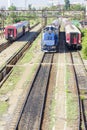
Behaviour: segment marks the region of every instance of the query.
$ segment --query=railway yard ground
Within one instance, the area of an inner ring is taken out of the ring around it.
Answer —
[[[10,108],[9,106],[8,112],[8,113],[3,116],[2,121],[0,121],[0,129],[4,128],[1,126],[4,126],[6,123],[8,119],[8,124],[9,122],[14,114],[13,114],[15,109],[16,109],[19,97],[21,101],[21,97],[26,85],[31,82],[32,76],[33,75],[37,65],[43,54],[43,53],[40,52],[40,41],[36,41],[36,44],[32,46],[32,48],[26,53],[30,53],[27,55],[29,56],[28,59],[25,58],[20,61],[17,66],[16,65],[12,73],[12,76],[8,77],[10,78],[10,77],[13,79],[8,79],[6,84],[3,84],[2,88],[1,89],[0,99],[1,101],[0,100],[1,104],[3,104],[5,100],[6,102],[7,103],[3,105],[5,106],[2,105],[2,107],[3,107],[5,108],[1,108],[0,115],[2,115],[3,111],[2,109],[5,109],[6,111],[6,107],[9,105],[6,104],[8,104],[7,102],[9,102]],[[37,52],[38,57],[35,57],[35,55]],[[34,65],[34,62],[38,63]],[[22,70],[20,74],[20,69]],[[14,87],[11,88],[11,86],[15,86]],[[25,62],[30,61],[27,63]],[[26,54],[25,57],[27,57]],[[17,84],[18,87],[16,87]],[[24,60],[26,59],[27,61]],[[17,73],[17,78],[16,76]],[[25,77],[26,74],[26,79]],[[9,81],[11,80],[12,82]],[[14,82],[15,80],[15,84]],[[18,90],[18,94],[17,92]],[[20,64],[21,63],[23,64]]]
[[[45,53],[41,51],[41,45],[40,47],[41,38],[41,34],[36,38],[35,36],[34,40],[28,49],[23,53],[21,58],[19,59],[17,63],[13,64],[11,61],[11,64],[5,64],[8,68],[12,67],[12,70],[10,74],[6,80],[1,86],[0,91],[0,130],[41,130],[86,130],[87,128],[87,105],[86,107],[87,101],[87,93],[85,86],[87,85],[86,81],[87,77],[87,62],[85,59],[82,63],[81,56],[78,51],[69,51],[66,47],[64,43],[65,36],[63,31],[61,31],[60,34],[60,42],[57,53]],[[5,50],[1,52],[0,57],[1,58],[0,62],[1,68],[7,61],[8,57],[10,58],[13,54],[11,53],[15,53],[15,50],[19,51],[19,48],[22,48],[23,44],[27,44],[24,42],[30,41],[29,35],[27,32],[27,34],[17,41]],[[41,25],[37,25],[36,30],[40,29]],[[32,36],[35,32],[34,29],[31,33]],[[82,78],[84,79],[80,81],[81,77]],[[84,112],[83,110],[85,110],[85,114]],[[75,63],[76,60],[76,65]]]

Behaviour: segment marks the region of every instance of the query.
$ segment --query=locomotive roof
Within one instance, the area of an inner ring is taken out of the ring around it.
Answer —
[[[45,27],[44,30],[49,30],[50,27],[51,31],[53,29],[58,29],[53,25],[49,25]]]
[[[80,31],[75,25],[69,24],[70,25],[66,25],[65,28],[65,32],[68,33],[72,32],[72,33],[76,32],[81,33]]]

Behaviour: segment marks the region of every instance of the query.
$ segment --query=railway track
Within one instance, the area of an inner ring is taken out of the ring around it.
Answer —
[[[45,100],[47,100],[47,96],[49,92],[48,91],[48,87],[52,87],[52,86],[49,86],[49,81],[51,85],[53,84],[53,87],[56,85],[57,85],[61,88],[64,88],[64,86],[59,84],[61,84],[61,80],[62,79],[57,77],[59,79],[60,83],[58,81],[57,83],[56,77],[57,73],[58,57],[59,55],[56,53],[55,55],[51,53],[50,54],[46,53],[42,60],[35,76],[33,81],[30,88],[30,86],[27,88],[30,89],[25,91],[28,93],[24,95],[28,95],[26,97],[22,96],[22,100],[23,100],[21,104],[19,102],[18,107],[18,108],[15,113],[16,113],[14,117],[13,118],[10,128],[7,129],[12,130],[38,130],[42,129],[43,120],[44,118],[46,119],[43,114],[43,113],[48,114],[44,112],[45,105]],[[63,49],[61,43],[60,45],[60,51],[59,49],[60,56],[61,58],[63,55],[63,60],[64,58],[64,54],[60,54],[64,52],[64,47]],[[59,72],[60,72],[59,75],[62,71],[62,76],[64,77],[64,69],[62,70],[62,66],[59,68],[61,68]],[[53,90],[51,94],[53,94],[54,89],[50,88]],[[64,61],[60,58],[59,59],[61,59],[61,63]],[[63,124],[65,121],[62,120]],[[56,121],[61,121],[60,119]],[[62,97],[64,98],[64,94]],[[60,112],[58,108],[59,114]],[[64,100],[63,103],[65,103]],[[63,105],[64,104],[60,105],[63,106]],[[58,128],[57,125],[56,127]],[[52,69],[51,67],[52,65]],[[54,75],[53,73],[54,71]],[[48,107],[47,105],[46,107]],[[62,89],[61,90],[62,92]],[[23,103],[24,102],[26,103]],[[20,107],[21,106],[23,107]]]
[[[11,43],[8,41],[5,42],[1,44],[0,45],[0,52],[1,52],[11,45],[13,42]],[[40,23],[36,23],[35,25],[31,26],[30,30],[31,30]],[[1,34],[4,35],[4,32]],[[19,37],[17,40],[20,39]],[[4,37],[4,36],[3,35],[3,37]]]
[[[76,52],[71,52],[71,57],[74,71],[75,75],[76,82],[78,93],[79,107],[79,130],[87,130],[87,73],[81,57],[78,51]]]
[[[1,44],[0,45],[0,53],[4,50],[11,45],[10,42],[6,42],[8,41],[5,42]]]
[[[1,58],[0,63],[0,86],[2,86],[3,82],[6,80],[10,73],[13,67],[13,65],[12,67],[8,65],[12,65],[17,64],[16,63],[23,54],[28,47],[30,47],[30,46],[33,41],[37,36],[40,32],[41,30],[41,26],[39,25],[37,25],[32,31],[28,33],[22,38],[18,41],[13,44],[8,48],[0,54],[0,60]]]
[[[21,108],[22,108],[20,113],[20,110],[17,110],[13,120],[9,129],[10,130],[40,130],[43,116],[43,113],[46,97],[48,83],[50,76],[51,64],[53,60],[54,54],[44,54],[43,58],[42,59],[41,63],[38,68],[33,81],[31,84],[31,87],[29,87],[30,89],[25,92],[27,92],[26,96],[27,95],[25,99],[21,99],[26,101],[24,102],[26,103],[23,103]],[[21,105],[19,104],[18,106],[20,107]],[[46,64],[50,63],[49,64],[49,65]]]
[[[54,57],[53,59],[55,64],[52,64],[52,66],[50,76],[50,80],[49,80],[47,96],[46,103],[44,111],[44,115],[43,122],[41,129],[42,130],[64,130],[65,122],[65,99],[66,101],[65,96],[65,69],[66,69],[65,64],[65,46],[63,41],[64,37],[64,32],[61,31],[60,34],[60,38],[59,42],[58,53],[55,53]]]
[[[43,116],[43,110],[46,97],[46,93],[48,92],[44,91],[48,89],[46,88],[48,84],[51,67],[52,62],[54,57],[53,54],[48,54],[43,57],[42,61],[37,71],[37,73],[34,78],[34,80],[31,85],[30,89],[26,91],[27,94],[26,99],[23,95],[24,99],[23,98],[21,99],[25,101],[25,103],[22,102],[22,106],[19,104],[18,103],[18,108],[20,108],[21,106],[21,113],[19,109],[18,109],[16,113],[9,129],[10,130],[37,130],[41,129],[41,125]],[[74,128],[74,130],[87,130],[87,94],[87,90],[86,85],[87,87],[87,80],[86,82],[87,77],[87,73],[82,60],[80,56],[79,52],[73,52],[69,53],[71,61],[70,62],[70,66],[72,66],[72,70],[74,77],[74,81],[76,81],[73,86],[74,86],[77,92],[79,105],[78,110],[79,108],[79,113],[78,128]],[[60,53],[62,53],[62,49],[60,47]],[[72,64],[71,62],[72,60]],[[75,100],[77,100],[76,98]]]

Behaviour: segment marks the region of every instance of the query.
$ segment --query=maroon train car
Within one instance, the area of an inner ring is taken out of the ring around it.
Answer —
[[[82,48],[81,41],[81,33],[79,29],[74,25],[70,24],[69,24],[65,26],[65,30],[66,44],[67,44],[69,48],[81,49]]]
[[[21,21],[23,22],[19,22],[15,24],[7,26],[7,28],[6,26],[4,32],[5,36],[5,40],[6,39],[10,41],[14,41],[15,40],[24,34],[25,34],[25,32],[30,30],[30,25],[28,21]]]

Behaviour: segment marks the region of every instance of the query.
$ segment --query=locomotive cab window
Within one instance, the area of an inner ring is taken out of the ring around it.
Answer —
[[[48,34],[45,33],[43,36],[43,40],[54,40],[54,33]]]

